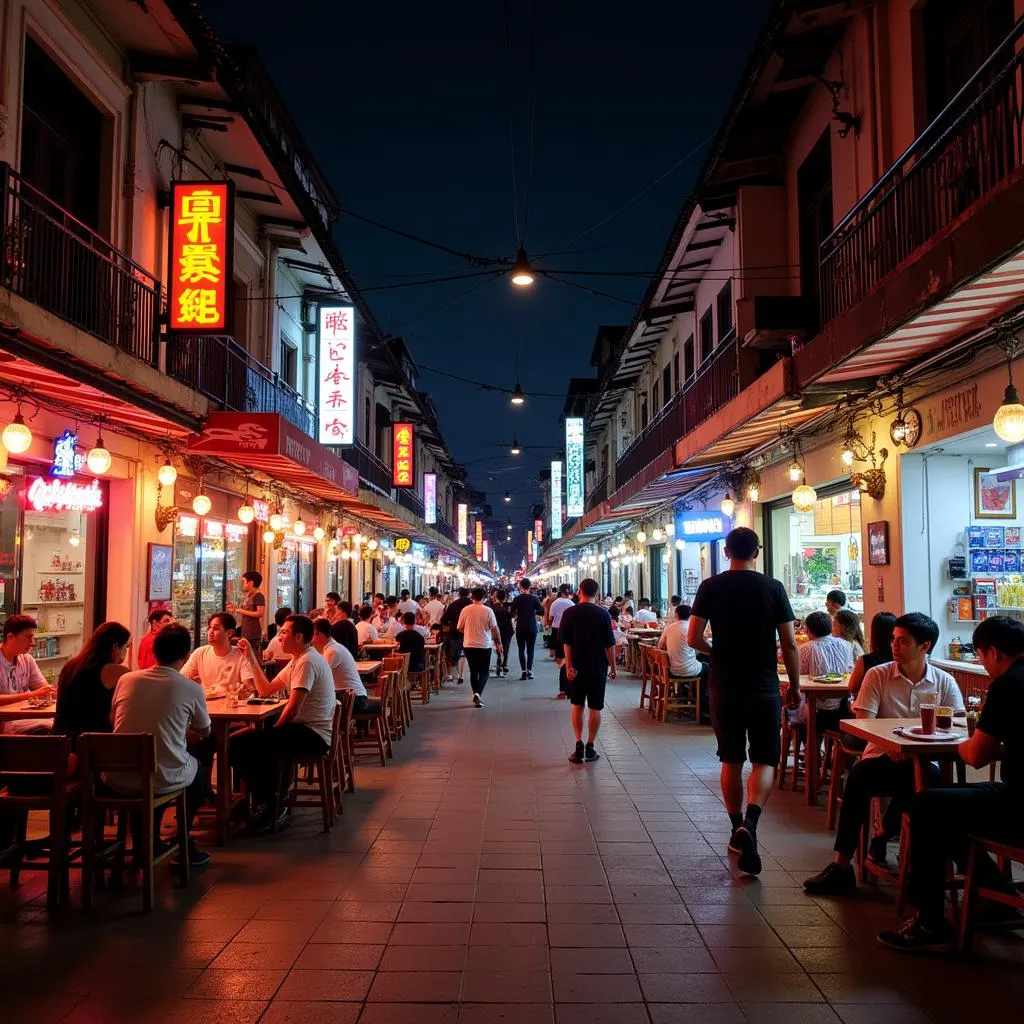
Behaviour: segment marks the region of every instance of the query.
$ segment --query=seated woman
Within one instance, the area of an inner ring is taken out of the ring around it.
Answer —
[[[53,732],[70,736],[73,748],[77,747],[78,736],[86,732],[112,732],[111,713],[113,694],[117,681],[129,670],[124,666],[131,637],[130,631],[122,624],[113,621],[100,624],[80,652],[65,664],[58,678],[56,708]]]
[[[870,628],[870,653],[862,653],[857,658],[848,684],[851,697],[856,697],[868,670],[892,661],[891,645],[896,619],[893,613],[886,611],[880,611],[873,617]]]
[[[846,608],[840,608],[836,613],[832,623],[832,635],[844,639],[851,645],[854,661],[864,655],[865,640],[859,617],[854,611]]]

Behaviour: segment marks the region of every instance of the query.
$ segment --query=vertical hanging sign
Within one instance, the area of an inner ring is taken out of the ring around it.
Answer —
[[[393,457],[392,461],[393,475],[393,487],[398,488],[412,487],[414,479],[414,429],[412,423],[395,423],[393,427]]]
[[[551,523],[550,536],[553,541],[562,538],[562,461],[552,461],[550,478],[551,498],[550,504],[551,510]]]
[[[228,181],[172,181],[171,186],[171,201],[168,314],[168,328],[171,334],[228,334],[231,330],[230,291],[234,235],[234,186]]]
[[[489,559],[489,542],[487,539],[483,539],[483,561],[486,563]]]
[[[483,528],[481,520],[477,520],[475,524],[475,554],[477,559],[480,560],[483,558]]]
[[[423,475],[424,520],[426,524],[433,525],[437,523],[436,492],[436,473],[432,472],[425,472]]]
[[[532,563],[534,555],[534,550],[533,531],[529,530],[527,533],[527,561]]]
[[[543,542],[543,521],[540,517],[534,520],[534,538],[536,543],[539,544]]]
[[[457,508],[457,526],[458,544],[461,546],[466,546],[468,542],[468,505],[464,503],[458,503]]]
[[[354,442],[355,405],[354,400],[355,358],[354,311],[352,307],[319,307],[319,378],[318,441],[326,445],[348,445]]]
[[[566,434],[566,509],[568,517],[577,517],[584,515],[584,422],[582,417],[567,417],[565,422]]]

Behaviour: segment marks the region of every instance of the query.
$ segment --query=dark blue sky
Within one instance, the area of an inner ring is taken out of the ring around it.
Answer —
[[[561,249],[583,250],[536,261],[554,269],[652,271],[703,159],[706,139],[720,121],[766,11],[768,0],[716,3],[637,0],[632,3],[475,4],[386,2],[356,4],[310,0],[204,0],[203,6],[223,41],[255,45],[344,207],[473,254],[511,258],[515,253],[509,99],[513,94],[520,223],[526,219],[531,93],[534,89],[533,167],[525,241],[531,255]],[[541,497],[535,478],[553,451],[528,445],[556,445],[568,377],[594,374],[588,360],[598,324],[629,322],[631,306],[542,279],[528,292],[515,291],[506,279],[458,282],[367,293],[381,325],[405,337],[417,362],[478,380],[512,387],[518,357],[522,386],[533,398],[517,411],[502,397],[423,370],[418,386],[433,396],[449,448],[468,467],[473,485],[487,492],[500,524],[511,513],[520,551],[531,505]],[[336,238],[360,288],[404,281],[403,275],[457,274],[471,270],[465,263],[343,216]],[[636,303],[648,282],[636,277],[572,278]],[[627,202],[695,148],[698,152],[612,221],[575,239]],[[500,445],[516,436],[528,450],[514,461]],[[515,495],[511,507],[500,500],[507,486]]]

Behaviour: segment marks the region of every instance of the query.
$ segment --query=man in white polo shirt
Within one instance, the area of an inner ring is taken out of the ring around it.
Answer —
[[[908,809],[915,792],[914,763],[910,760],[896,760],[875,744],[868,744],[861,759],[850,771],[844,791],[836,833],[833,861],[819,873],[803,882],[809,895],[843,895],[856,891],[857,883],[851,860],[858,846],[861,829],[869,822],[871,798],[883,796],[892,797],[883,822],[884,832],[870,841],[869,857],[876,862],[885,863],[888,837],[897,833],[903,812]],[[911,718],[919,715],[921,703],[929,701],[963,712],[964,704],[958,685],[952,676],[929,663],[927,657],[937,643],[939,632],[937,624],[923,613],[909,613],[896,619],[891,647],[894,661],[868,670],[853,709],[858,718]],[[937,779],[938,767],[931,763],[930,771]]]

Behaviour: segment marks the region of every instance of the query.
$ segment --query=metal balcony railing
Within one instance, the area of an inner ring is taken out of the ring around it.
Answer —
[[[166,372],[172,378],[198,391],[227,411],[277,413],[311,437],[315,435],[315,419],[313,407],[282,379],[254,357],[231,337],[211,335],[168,336],[166,358]]]
[[[701,364],[693,378],[685,385],[632,442],[616,462],[615,487],[620,488],[691,430],[714,414],[739,393],[741,385],[740,352],[734,333],[730,333],[713,351],[710,357]]]
[[[1010,34],[927,128],[843,220],[820,247],[819,280],[822,324],[827,322],[862,300],[892,271],[998,185],[1022,164],[1024,105],[1024,85],[1021,74],[1024,52],[1017,46],[1024,35],[1024,19],[1020,19]]]
[[[606,474],[591,490],[586,499],[585,508],[587,512],[591,511],[603,502],[607,500],[608,492],[608,477]]]
[[[0,237],[3,247],[0,286],[124,352],[156,366],[159,311],[161,306],[160,283],[145,269],[31,185],[6,163],[0,163]]]
[[[353,445],[344,449],[343,456],[345,461],[357,469],[361,482],[370,488],[377,491],[386,497],[390,497],[392,477],[391,470],[378,458],[360,442],[356,441]]]

